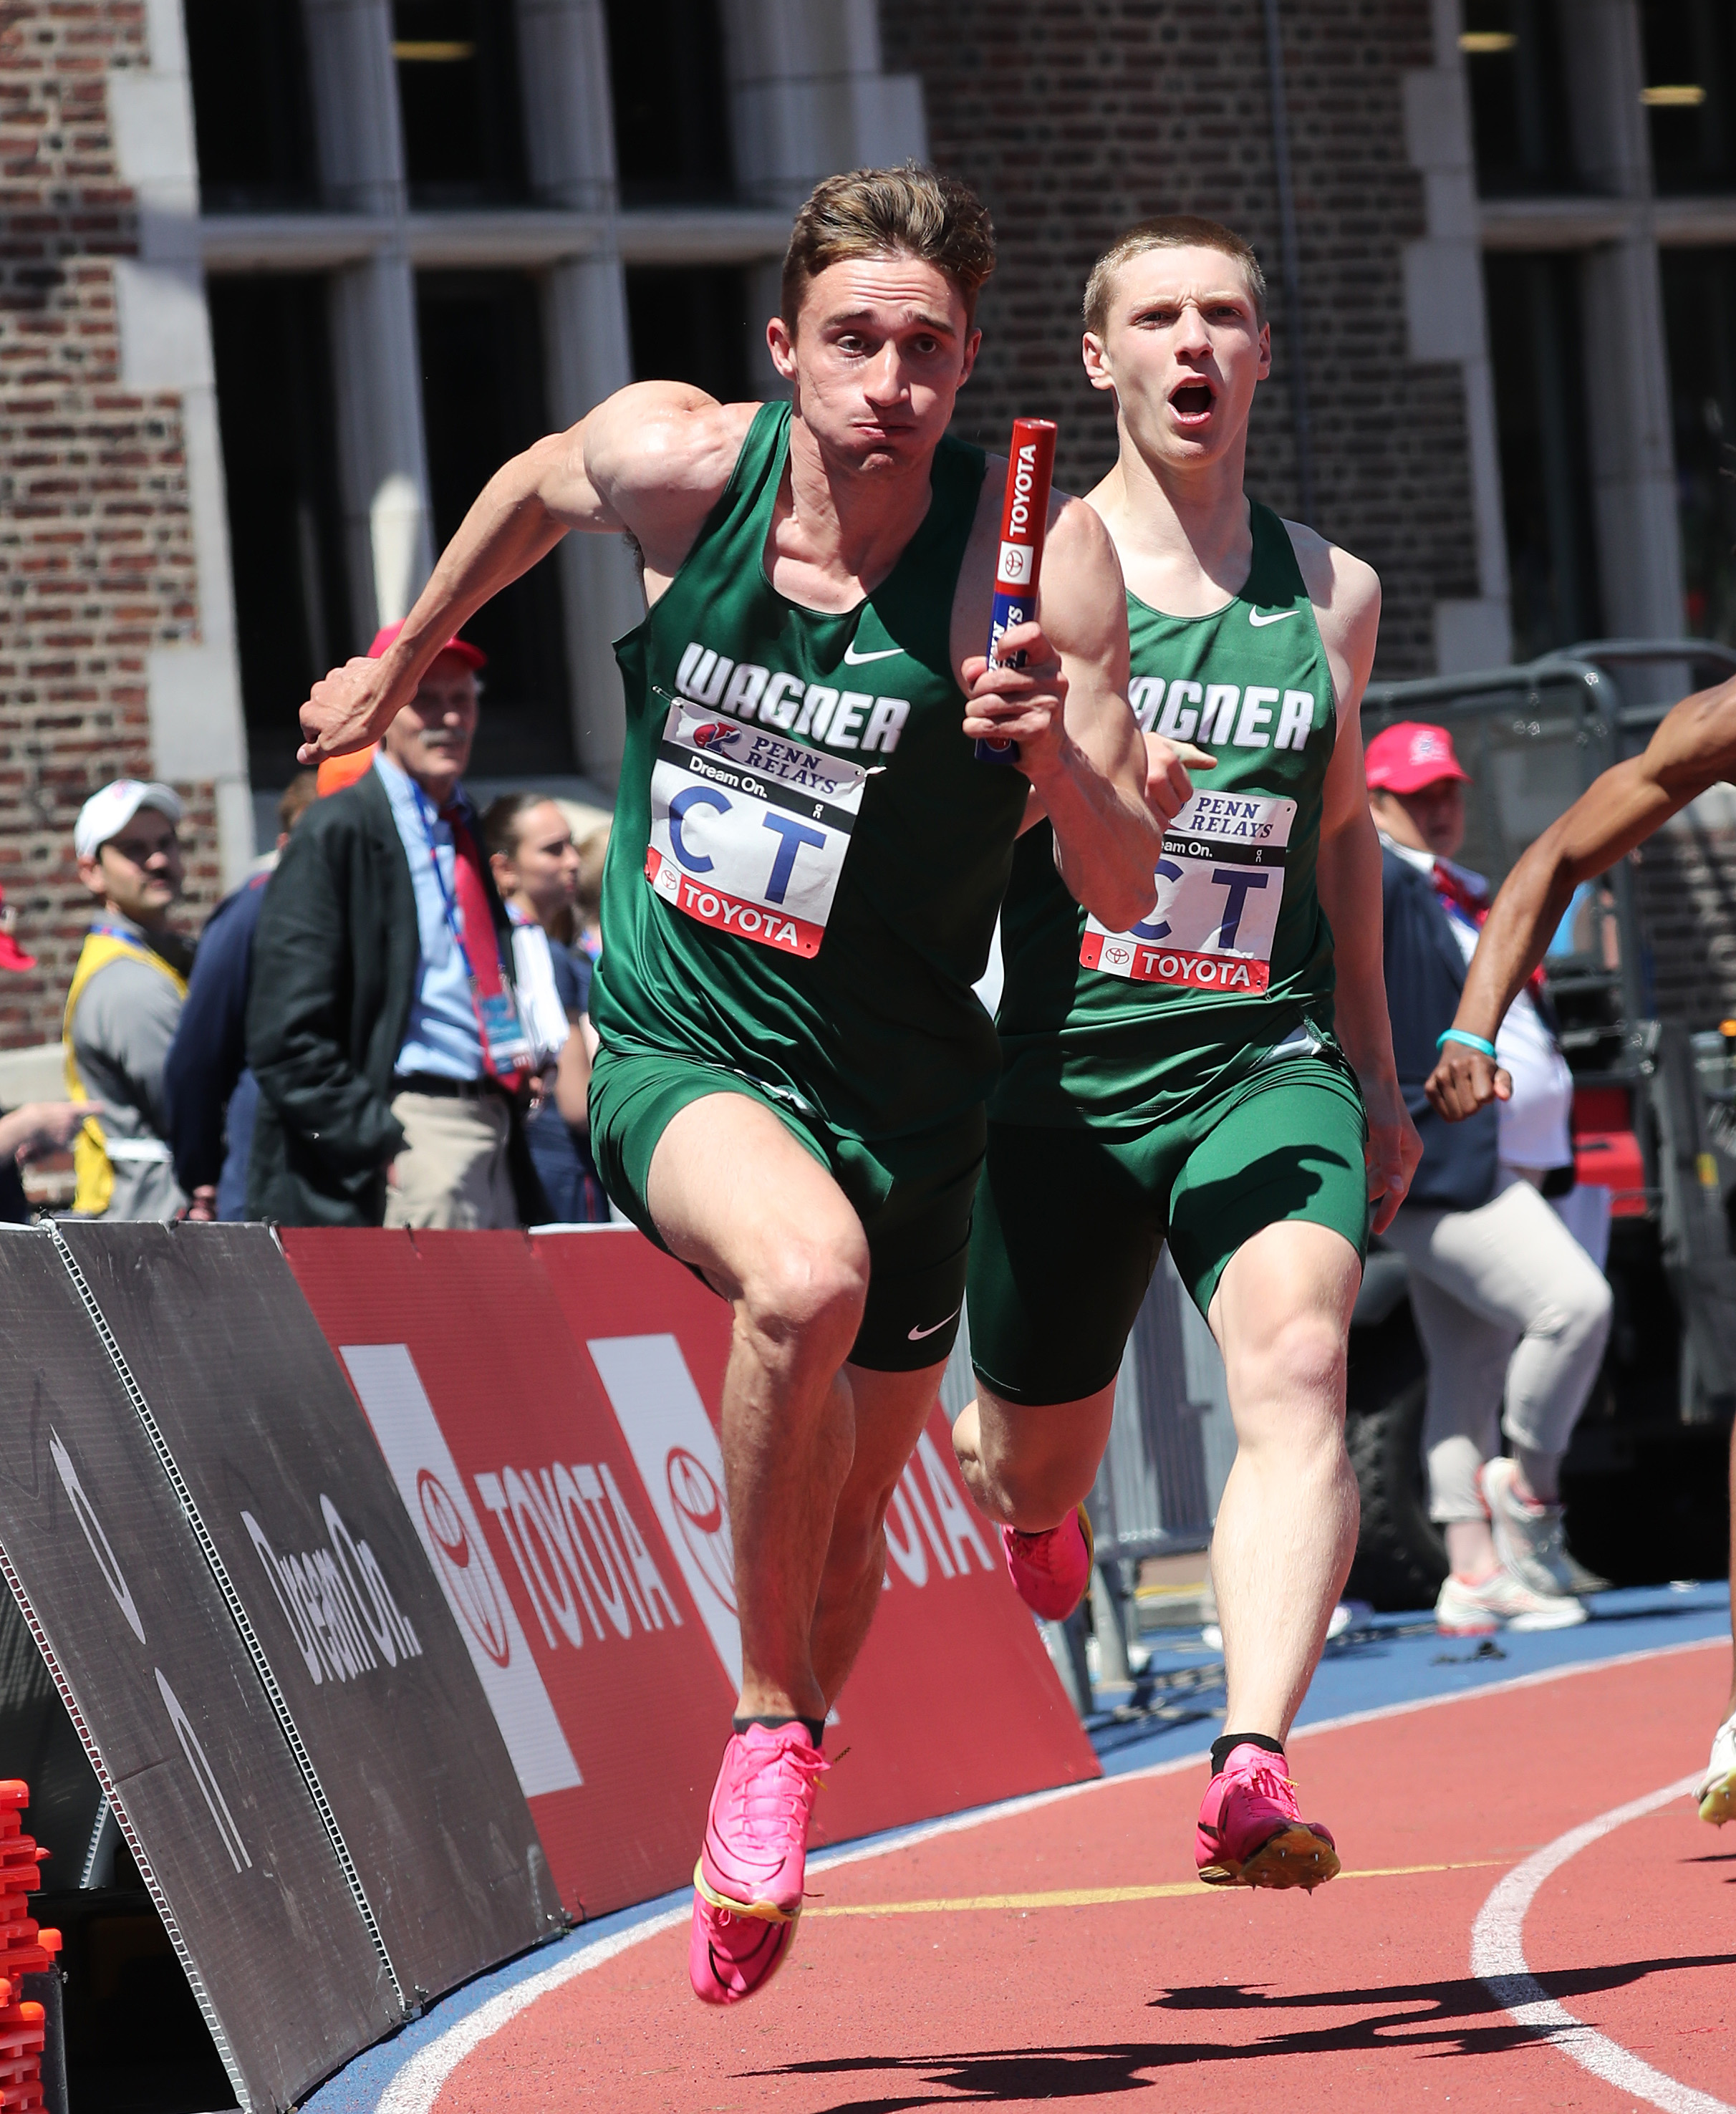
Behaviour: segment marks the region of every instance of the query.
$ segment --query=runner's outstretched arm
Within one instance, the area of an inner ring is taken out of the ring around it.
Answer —
[[[506,464],[487,484],[441,556],[397,638],[378,661],[355,657],[316,684],[300,714],[305,739],[297,757],[303,765],[364,747],[378,738],[405,703],[445,643],[474,611],[543,557],[569,529],[633,533],[651,574],[675,571],[730,476],[754,405],[725,405],[685,383],[646,382],[617,391],[567,432],[546,437]]]
[[[1506,878],[1478,940],[1453,1025],[1491,1042],[1516,995],[1541,959],[1578,885],[1601,874],[1710,785],[1736,772],[1736,679],[1683,700],[1664,718],[1643,753],[1604,772],[1580,798],[1529,848]],[[1459,1120],[1511,1091],[1511,1082],[1489,1056],[1465,1045],[1449,1041],[1426,1086],[1431,1103],[1446,1120]]]
[[[1129,672],[1125,590],[1115,548],[1097,515],[1081,501],[1061,500],[1049,529],[1042,570],[1039,621],[1009,630],[1001,650],[1026,653],[1024,669],[989,668],[980,655],[965,661],[962,671],[972,702],[963,730],[972,739],[1006,734],[1019,743],[1018,767],[1028,776],[1053,827],[1057,867],[1074,898],[1111,931],[1125,931],[1155,900],[1155,868],[1161,851],[1161,825],[1186,800],[1192,786],[1175,752],[1166,772],[1151,767],[1148,804],[1147,746],[1125,698]]]
[[[1320,901],[1333,936],[1335,1032],[1358,1078],[1368,1119],[1368,1196],[1376,1206],[1372,1230],[1383,1233],[1402,1202],[1422,1151],[1396,1077],[1384,975],[1381,851],[1366,795],[1360,708],[1376,643],[1381,603],[1380,581],[1371,568],[1314,535],[1291,531],[1326,650],[1335,690],[1337,734],[1326,780],[1316,880]]]

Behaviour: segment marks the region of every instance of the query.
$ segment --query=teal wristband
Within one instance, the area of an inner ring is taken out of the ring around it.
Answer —
[[[1476,1035],[1451,1027],[1437,1037],[1437,1051],[1449,1041],[1454,1041],[1472,1048],[1494,1061],[1497,1056],[1496,1047],[1493,1043]]]

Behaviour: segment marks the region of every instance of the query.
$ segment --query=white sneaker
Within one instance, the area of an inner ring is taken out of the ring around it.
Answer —
[[[1480,1490],[1488,1510],[1496,1553],[1503,1567],[1537,1593],[1550,1598],[1573,1596],[1573,1574],[1563,1539],[1564,1508],[1560,1504],[1544,1505],[1521,1497],[1516,1489],[1516,1464],[1506,1456],[1496,1456],[1484,1463],[1479,1476]]]
[[[1540,1593],[1504,1567],[1482,1581],[1473,1583],[1450,1573],[1441,1589],[1435,1609],[1437,1627],[1444,1635],[1459,1636],[1486,1634],[1504,1627],[1517,1632],[1552,1631],[1579,1625],[1587,1618],[1585,1607],[1573,1596]]]
[[[1736,1817],[1736,1713],[1733,1713],[1720,1727],[1715,1736],[1706,1774],[1696,1794],[1700,1819],[1719,1827]]]
[[[1335,1604],[1329,1621],[1326,1640],[1332,1641],[1349,1628],[1354,1618],[1353,1609],[1342,1601]],[[1202,1644],[1207,1650],[1223,1650],[1223,1637],[1221,1626],[1214,1621],[1203,1625],[1202,1631]]]

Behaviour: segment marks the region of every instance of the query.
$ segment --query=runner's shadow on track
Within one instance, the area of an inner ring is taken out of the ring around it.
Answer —
[[[1248,2042],[1147,2042],[991,2050],[939,2055],[842,2057],[740,2074],[745,2077],[846,2077],[854,2075],[908,2078],[928,2089],[815,2103],[815,2114],[900,2114],[930,2106],[1083,2099],[1157,2088],[1166,2073],[1183,2066],[1419,2047],[1444,2057],[1496,2054],[1535,2042],[1536,2035],[1513,2022],[1479,1979],[1466,1979],[1435,1984],[1280,1995],[1253,1985],[1211,1984],[1173,1988],[1149,2001],[1149,2009],[1194,2012],[1268,2011],[1274,2017],[1295,2009],[1372,2007],[1368,2016],[1313,2029],[1277,2030]],[[1549,1974],[1548,1991],[1562,2002],[1628,1987],[1652,1974],[1690,1969],[1736,1966],[1736,1954],[1656,1959]]]

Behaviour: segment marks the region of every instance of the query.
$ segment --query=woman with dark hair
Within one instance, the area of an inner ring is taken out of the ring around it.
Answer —
[[[531,792],[502,795],[492,803],[483,817],[483,835],[496,884],[515,925],[538,926],[546,936],[557,996],[569,1029],[557,1062],[553,1088],[527,1122],[526,1136],[533,1162],[545,1191],[551,1219],[558,1224],[605,1221],[611,1214],[589,1152],[588,1101],[591,1059],[596,1045],[589,1016],[591,959],[579,945],[580,930],[575,908],[581,864],[565,815],[553,798]]]

